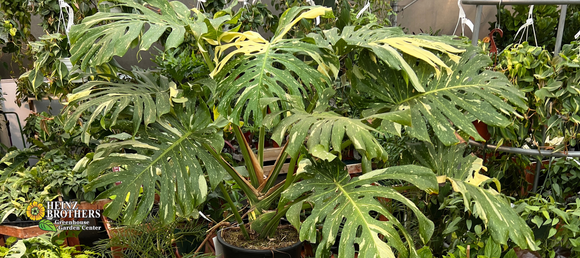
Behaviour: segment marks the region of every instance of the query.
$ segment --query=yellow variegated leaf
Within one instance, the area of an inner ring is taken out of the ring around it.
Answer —
[[[351,178],[345,168],[345,164],[336,159],[332,162],[310,161],[314,164],[305,166],[306,171],[311,177],[294,184],[281,195],[288,200],[295,200],[307,193],[311,193],[305,200],[297,203],[300,207],[290,207],[287,217],[296,218],[301,213],[302,203],[310,203],[313,207],[311,212],[301,225],[299,219],[292,219],[294,226],[299,229],[301,240],[319,244],[316,252],[319,257],[329,257],[330,248],[335,242],[340,227],[342,231],[338,253],[340,258],[353,257],[355,252],[355,245],[359,247],[359,257],[379,257],[383,258],[406,257],[418,257],[415,247],[414,240],[403,225],[376,198],[387,198],[401,203],[411,210],[417,218],[420,238],[423,243],[429,241],[434,229],[434,224],[421,213],[415,204],[390,187],[370,184],[381,180],[392,179],[406,181],[429,193],[437,193],[438,187],[435,175],[427,168],[416,166],[402,166],[372,171],[359,177]],[[386,217],[388,221],[381,221],[369,215],[375,212]],[[317,225],[323,225],[322,238],[318,243],[318,234]],[[396,257],[393,248],[398,252]]]
[[[215,57],[216,66],[210,75],[218,81],[217,93],[220,101],[218,108],[220,114],[227,116],[238,126],[241,121],[246,121],[246,125],[261,125],[267,110],[272,113],[278,113],[283,110],[290,110],[294,104],[301,103],[303,99],[307,99],[321,94],[338,74],[338,58],[315,44],[299,39],[283,39],[287,28],[291,27],[302,19],[316,17],[327,12],[329,8],[317,7],[294,7],[289,9],[281,16],[277,31],[272,40],[268,41],[256,32],[230,33],[223,33],[220,40],[226,44],[216,46]],[[312,60],[306,63],[303,59]]]

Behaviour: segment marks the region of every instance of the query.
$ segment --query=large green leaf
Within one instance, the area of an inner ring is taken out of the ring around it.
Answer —
[[[216,47],[216,67],[212,74],[218,83],[219,112],[229,116],[234,123],[238,124],[241,119],[247,123],[251,122],[255,125],[260,126],[266,112],[266,106],[272,113],[290,109],[294,97],[308,99],[321,94],[338,73],[338,59],[316,45],[297,39],[283,39],[292,26],[303,19],[310,19],[326,14],[331,9],[320,7],[294,7],[286,11],[281,17],[276,33],[270,41],[266,40],[258,33],[251,31],[241,33],[237,32],[223,33],[218,40],[226,43]]]
[[[443,58],[450,67],[451,71],[438,77],[433,72],[429,65],[424,62],[418,62],[413,58],[409,58],[408,62],[413,64],[421,82],[426,92],[418,92],[406,84],[395,72],[365,56],[359,62],[360,67],[354,69],[350,76],[357,91],[369,94],[375,104],[368,113],[373,114],[382,110],[400,110],[411,109],[412,119],[412,127],[406,127],[406,131],[416,138],[426,141],[430,141],[426,123],[430,124],[439,140],[447,145],[459,142],[456,136],[456,129],[460,130],[478,140],[483,140],[472,124],[473,117],[490,125],[504,127],[511,122],[506,116],[515,114],[516,107],[526,108],[523,95],[517,88],[512,86],[504,75],[487,69],[492,63],[489,57],[470,47],[462,56],[460,62],[456,63],[448,58]]]
[[[376,130],[362,122],[365,120],[345,117],[332,112],[315,112],[311,114],[295,109],[291,111],[292,115],[287,117],[280,122],[273,132],[272,139],[281,144],[285,138],[287,132],[289,131],[287,153],[293,157],[297,156],[307,137],[307,148],[314,156],[330,160],[334,159],[336,154],[340,155],[342,145],[345,134],[357,150],[365,155],[370,159],[375,158],[386,159],[386,153],[381,145],[371,133]],[[331,146],[334,154],[330,152]]]
[[[103,116],[110,118],[109,129],[115,125],[120,115],[128,107],[132,108],[132,118],[134,132],[136,133],[142,123],[146,126],[156,121],[157,118],[170,112],[171,106],[170,96],[175,96],[177,90],[176,85],[165,77],[150,73],[144,72],[134,72],[134,80],[130,82],[91,81],[75,89],[72,94],[68,94],[69,107],[73,107],[75,104],[80,103],[79,107],[74,107],[74,111],[66,121],[64,126],[65,130],[71,130],[78,122],[80,117],[87,111],[92,111],[91,114],[83,128],[82,140],[88,143],[90,136],[88,132],[89,126],[92,122]],[[131,119],[126,117],[123,119]]]
[[[439,145],[435,147],[430,143],[418,143],[410,146],[415,157],[424,165],[430,167],[437,172],[439,182],[450,181],[454,191],[462,194],[464,202],[466,208],[472,212],[474,216],[481,219],[489,230],[494,240],[498,243],[503,244],[507,244],[508,238],[522,248],[535,250],[538,249],[534,242],[533,232],[526,223],[511,206],[504,196],[491,187],[486,187],[487,183],[494,182],[497,188],[501,191],[499,181],[494,178],[490,178],[479,173],[480,169],[486,169],[482,165],[482,160],[472,155],[462,156],[466,147],[456,145],[447,147]]]
[[[430,50],[435,50],[446,54],[455,60],[460,59],[455,54],[465,51],[454,47],[452,45],[461,45],[462,41],[454,40],[448,37],[426,37],[406,35],[400,27],[384,27],[373,25],[368,25],[361,28],[353,26],[346,26],[339,32],[337,28],[324,31],[323,34],[311,34],[309,35],[319,46],[327,48],[331,46],[336,54],[340,56],[344,56],[350,52],[356,50],[370,50],[374,55],[370,57],[376,62],[376,56],[394,70],[401,71],[406,81],[410,81],[417,91],[424,92],[425,90],[414,70],[402,56],[401,52],[417,58],[429,64],[439,76],[442,68],[450,72],[450,67],[434,53]]]
[[[467,180],[472,176],[474,171],[478,171],[485,168],[483,165],[483,160],[472,154],[464,156],[461,154],[465,153],[466,145],[445,146],[441,143],[436,146],[427,142],[416,142],[407,144],[411,152],[421,164],[433,170],[436,175],[442,175],[461,180]]]
[[[377,199],[378,197],[391,199],[402,203],[412,210],[418,219],[421,239],[424,243],[429,240],[434,230],[434,224],[421,213],[414,203],[390,187],[370,184],[381,180],[394,179],[406,181],[429,193],[437,192],[438,187],[435,175],[432,171],[426,168],[412,165],[376,170],[351,179],[343,163],[338,160],[331,162],[316,162],[312,165],[305,165],[306,172],[298,171],[298,173],[310,173],[311,177],[294,184],[281,195],[288,200],[294,200],[306,193],[312,194],[304,200],[293,205],[288,211],[288,218],[300,231],[300,239],[312,242],[317,242],[317,225],[322,223],[322,239],[318,246],[316,257],[328,257],[330,248],[335,241],[340,227],[343,222],[339,248],[339,257],[353,257],[356,243],[359,248],[359,257],[396,257],[392,248],[396,249],[400,257],[417,257],[414,241],[404,227]],[[300,226],[299,218],[303,203],[310,203],[313,207],[312,212]],[[372,214],[380,214],[386,217],[388,221],[380,221]]]
[[[182,3],[178,1],[169,2],[165,0],[148,0],[143,4],[133,0],[118,0],[119,5],[126,8],[132,8],[133,13],[121,13],[99,12],[84,19],[81,24],[73,26],[70,33],[71,46],[71,60],[74,64],[82,58],[81,68],[85,70],[88,66],[97,66],[110,61],[113,56],[123,56],[135,41],[140,40],[140,50],[147,50],[154,43],[167,31],[171,31],[165,42],[165,49],[177,47],[184,41],[186,30],[190,22],[191,11]]]
[[[209,108],[202,103],[195,107],[195,101],[189,101],[183,104],[175,104],[175,115],[165,115],[149,126],[146,130],[142,129],[139,133],[140,139],[101,144],[96,150],[92,161],[87,168],[87,172],[90,182],[84,189],[91,190],[120,181],[123,183],[114,186],[100,194],[98,198],[104,198],[115,195],[114,201],[106,208],[104,215],[115,219],[124,211],[124,222],[128,224],[135,224],[140,222],[149,214],[153,204],[156,191],[159,191],[159,215],[162,220],[168,223],[174,220],[176,213],[185,217],[191,216],[196,217],[198,213],[196,208],[205,201],[208,191],[206,174],[212,187],[216,186],[223,178],[225,171],[220,165],[202,145],[207,145],[219,150],[223,149],[224,142],[219,125],[212,123]],[[122,170],[118,172],[110,172],[111,167],[122,166]],[[130,150],[134,153],[128,153],[121,150]]]
[[[482,219],[487,226],[494,240],[498,243],[506,245],[509,238],[517,245],[524,249],[539,250],[534,241],[533,232],[526,223],[515,211],[506,200],[504,196],[492,188],[485,188],[471,182],[467,182],[448,178],[452,183],[454,191],[459,192],[463,195],[465,206],[469,208],[473,213],[475,217]]]

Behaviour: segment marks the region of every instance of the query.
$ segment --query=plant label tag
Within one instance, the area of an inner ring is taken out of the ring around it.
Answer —
[[[222,246],[217,239],[217,236],[212,238],[213,241],[215,249],[215,254],[217,257],[221,257],[223,254],[223,248]]]

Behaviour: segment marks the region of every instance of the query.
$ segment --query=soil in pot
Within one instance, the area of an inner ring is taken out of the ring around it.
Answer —
[[[290,246],[299,242],[299,235],[297,231],[293,227],[289,226],[283,226],[278,229],[273,237],[264,239],[259,239],[257,234],[249,229],[250,240],[245,240],[242,233],[239,229],[231,228],[223,230],[221,237],[228,243],[237,247],[246,249],[263,250],[277,249],[285,247]]]
[[[278,258],[282,257],[285,258],[301,258],[302,244],[299,240],[298,232],[291,226],[283,226],[278,228],[275,234],[272,238],[258,239],[256,232],[249,232],[251,240],[246,240],[238,228],[232,228],[223,230],[218,233],[218,241],[223,245],[224,258],[269,258],[273,257]]]

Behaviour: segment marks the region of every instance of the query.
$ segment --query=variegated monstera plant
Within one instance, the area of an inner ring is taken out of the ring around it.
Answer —
[[[525,107],[522,94],[510,84],[504,75],[486,69],[491,63],[490,58],[458,38],[405,35],[400,28],[371,25],[334,28],[300,37],[290,36],[293,29],[317,17],[332,18],[332,10],[324,7],[293,7],[283,13],[273,36],[269,39],[254,31],[239,32],[238,16],[228,8],[210,17],[177,1],[157,0],[117,0],[123,12],[99,12],[73,27],[70,35],[72,60],[83,69],[93,71],[93,80],[76,89],[69,97],[67,129],[82,125],[84,142],[92,141],[95,130],[108,130],[118,133],[78,163],[76,169],[86,169],[91,181],[86,190],[122,181],[99,196],[117,196],[103,214],[130,224],[140,223],[149,213],[158,192],[161,218],[170,223],[178,216],[196,217],[209,192],[216,188],[224,190],[223,179],[230,176],[246,195],[250,206],[250,226],[264,238],[276,231],[280,218],[285,216],[299,230],[300,238],[318,244],[317,257],[327,257],[341,229],[339,257],[352,257],[358,244],[360,257],[417,257],[416,241],[427,243],[434,231],[434,224],[408,199],[394,188],[374,183],[380,180],[399,180],[431,194],[438,194],[439,183],[450,181],[455,190],[464,194],[466,207],[485,222],[496,242],[505,244],[510,239],[523,248],[536,249],[532,233],[497,190],[488,186],[489,178],[479,173],[481,160],[446,156],[449,162],[427,166],[409,165],[372,170],[372,162],[389,158],[375,137],[383,133],[406,134],[426,142],[439,141],[446,145],[458,144],[462,136],[483,140],[471,123],[477,119],[494,126],[506,126],[518,107]],[[132,46],[147,51],[156,41],[168,49],[190,43],[202,54],[210,73],[194,82],[175,82],[154,72],[122,72],[129,75],[122,79],[115,76],[113,56],[123,56]],[[401,222],[378,201],[379,197],[398,201],[413,211],[419,223],[420,239],[413,239]],[[248,176],[232,166],[220,154],[224,146],[223,129],[231,126],[242,151]],[[334,105],[337,82],[349,86],[353,95],[364,99],[356,101],[359,115],[343,116]],[[341,160],[341,151],[350,144],[362,157],[363,176],[351,179]],[[284,147],[272,171],[264,171],[263,156],[266,129],[272,130],[272,139]],[[259,143],[255,154],[242,134],[241,126],[259,133]],[[289,155],[290,163],[286,179],[279,183],[275,181]],[[418,149],[417,153],[433,159],[438,152]],[[304,221],[299,218],[304,209],[311,210]],[[124,168],[119,172],[109,172],[116,165]],[[377,215],[384,215],[388,221],[376,220]],[[236,207],[232,207],[241,224]]]

